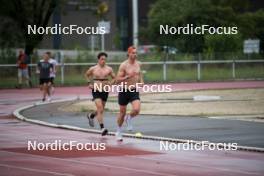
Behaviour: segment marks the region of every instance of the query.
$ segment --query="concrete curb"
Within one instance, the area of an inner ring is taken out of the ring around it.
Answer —
[[[15,117],[23,121],[46,126],[50,127],[59,128],[77,131],[86,132],[90,133],[101,134],[100,130],[91,129],[87,129],[68,125],[60,125],[42,121],[38,120],[28,119],[30,118],[24,117],[21,113],[21,112],[27,109],[37,106],[41,106],[41,105],[57,103],[71,101],[76,101],[81,99],[77,97],[76,99],[70,99],[58,100],[50,102],[44,103],[37,103],[19,108],[14,111],[13,114]],[[140,139],[156,141],[162,141],[166,142],[167,141],[173,143],[185,143],[196,144],[200,145],[201,143],[209,145],[210,144],[216,145],[217,144],[212,142],[206,141],[207,142],[201,141],[197,141],[185,139],[170,138],[164,137],[153,136],[147,135],[137,136],[134,134],[123,133],[123,137]],[[245,146],[237,146],[237,150],[256,152],[264,152],[264,148],[253,147]],[[108,135],[113,136],[116,134],[113,132],[109,132]],[[220,147],[224,148],[225,146],[221,144]]]

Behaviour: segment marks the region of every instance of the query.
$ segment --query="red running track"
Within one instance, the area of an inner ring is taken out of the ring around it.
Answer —
[[[28,123],[22,122],[10,116],[2,116],[0,119],[0,175],[8,176],[29,175],[34,175],[38,176],[43,175],[84,175],[91,176],[95,175],[124,176],[130,175],[171,176],[191,176],[196,175],[200,176],[211,175],[240,175],[264,175],[264,153],[260,153],[240,151],[211,151],[207,150],[199,151],[192,150],[186,151],[182,150],[178,151],[160,151],[160,146],[159,141],[154,141],[125,138],[122,143],[116,142],[113,136],[102,137],[97,134],[93,134],[81,132],[46,127]],[[39,91],[36,89],[25,89],[23,90],[0,90],[1,106],[1,114],[9,114],[16,108],[39,100]],[[62,144],[71,141],[76,141],[83,144],[88,143],[106,143],[106,149],[102,151],[77,150],[76,148],[66,151],[53,151],[50,149],[38,151],[27,150],[28,142],[36,142],[45,144],[53,142],[60,139]],[[217,88],[244,88],[253,87],[264,88],[264,82],[228,82],[224,83],[189,83],[173,84],[174,90],[214,89]],[[85,87],[76,87],[72,88],[56,88],[56,99],[66,98],[80,96],[89,96]]]
[[[264,154],[260,153],[237,151],[211,151],[207,150],[201,151],[159,151],[159,141],[153,141],[125,138],[123,142],[116,142],[113,136],[102,137],[97,134],[92,134],[68,130],[45,127],[18,121],[18,120],[10,118],[1,118],[0,121],[0,175],[10,176],[29,175],[80,175],[95,176],[99,175],[112,176],[142,175],[147,176],[191,176],[195,175],[199,176],[212,175],[240,175],[257,175],[262,176],[264,172]],[[56,140],[61,140],[61,143],[76,141],[79,143],[106,143],[106,149],[102,151],[77,150],[76,148],[66,151],[53,151],[50,149],[38,151],[28,150],[28,142],[50,143]]]

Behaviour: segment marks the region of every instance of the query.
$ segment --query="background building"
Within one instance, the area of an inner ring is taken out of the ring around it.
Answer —
[[[108,12],[105,16],[105,20],[110,22],[111,28],[110,33],[105,35],[105,50],[126,50],[127,47],[133,43],[132,32],[133,27],[132,20],[132,0],[106,0],[104,1],[108,6]],[[89,3],[83,3],[83,1],[77,1],[69,0],[63,7],[57,8],[55,12],[50,20],[50,26],[53,26],[55,24],[62,24],[62,26],[68,26],[74,24],[78,25],[83,27],[90,26],[96,27],[98,23],[101,19],[96,15],[97,4]],[[74,49],[78,48],[83,49],[91,49],[93,45],[95,50],[101,50],[101,35],[45,35],[43,40],[39,48],[62,49]],[[151,4],[155,2],[155,0],[138,0],[138,8],[139,26],[147,26],[147,14]]]

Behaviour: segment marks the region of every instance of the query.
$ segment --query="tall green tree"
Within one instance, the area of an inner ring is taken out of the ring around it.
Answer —
[[[259,39],[260,41],[260,50],[263,51],[264,51],[264,10],[259,10],[255,12],[247,12],[240,15],[239,16],[240,21],[238,23],[239,29],[240,29],[244,39],[250,39],[248,38],[255,39]]]
[[[212,44],[212,40],[222,45],[228,40],[243,41],[238,38],[245,39],[250,36],[255,36],[263,40],[263,22],[264,16],[262,11],[246,13],[250,6],[250,1],[246,0],[241,1],[239,0],[204,0],[200,1],[196,0],[177,0],[173,1],[169,0],[158,0],[153,5],[149,13],[149,23],[148,27],[142,30],[140,34],[141,34],[154,44],[161,45],[168,45],[177,47],[182,52],[202,52],[208,50],[208,44]],[[187,24],[194,24],[194,26],[200,26],[204,24],[215,27],[222,26],[237,26],[240,33],[238,37],[229,37],[225,36],[221,37],[208,37],[207,34],[201,35],[187,35],[183,34],[177,35],[159,35],[160,24],[172,26],[184,26]],[[226,48],[226,52],[231,50]],[[233,47],[237,49],[241,47]]]
[[[25,44],[25,53],[29,55],[32,54],[34,48],[38,46],[42,40],[45,34],[40,34],[28,35],[27,26],[30,25],[36,25],[36,27],[47,27],[51,17],[56,8],[62,9],[64,5],[69,1],[67,0],[0,0],[0,18],[6,22],[2,23],[0,35],[1,39],[0,41],[8,41],[9,45],[14,46],[14,43],[10,43],[7,38],[11,38]],[[97,0],[80,0],[77,6],[78,10],[78,5],[95,4],[97,3]]]
[[[27,25],[35,25],[38,27],[45,27],[47,26],[51,16],[57,6],[62,3],[62,0],[11,0],[5,1],[7,0],[1,0],[0,15],[3,18],[9,19],[13,24],[17,26],[16,32],[17,34],[13,33],[13,35],[18,36],[22,36],[25,44],[25,53],[29,55],[32,53],[34,48],[41,42],[43,38],[43,34],[29,35],[28,36],[27,29]]]
[[[234,52],[241,51],[243,46],[243,41],[240,34],[236,35],[218,35],[214,34],[216,35],[205,35],[205,44],[204,48],[205,53],[224,52]]]

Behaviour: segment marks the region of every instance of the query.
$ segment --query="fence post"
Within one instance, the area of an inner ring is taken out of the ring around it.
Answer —
[[[167,68],[166,61],[164,61],[163,66],[163,81],[166,81],[167,79]]]
[[[64,85],[64,58],[63,51],[60,51],[60,55],[61,59],[60,58],[61,62],[61,84]]]
[[[233,60],[232,65],[232,78],[235,79],[236,79],[235,68],[235,60]]]
[[[104,34],[101,34],[101,50],[104,51],[105,51],[105,38]]]
[[[199,52],[198,56],[197,69],[197,80],[200,81],[201,79],[201,62],[200,64],[201,56]]]
[[[167,81],[167,65],[166,61],[168,60],[168,55],[169,55],[168,51],[168,47],[167,45],[166,52],[166,57],[164,58],[163,67],[163,81]]]

